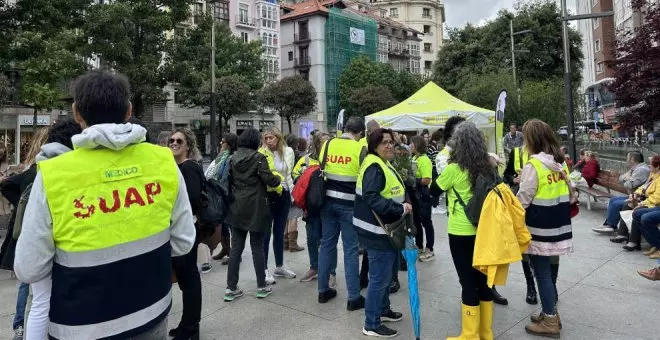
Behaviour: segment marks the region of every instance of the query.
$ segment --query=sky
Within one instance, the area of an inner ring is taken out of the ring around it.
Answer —
[[[487,20],[496,18],[499,9],[508,9],[512,11],[515,3],[522,0],[443,0],[445,7],[446,25],[449,27],[464,27],[468,22],[477,25],[484,24]],[[575,0],[567,0],[567,8],[575,14]],[[560,0],[556,0],[558,4]]]

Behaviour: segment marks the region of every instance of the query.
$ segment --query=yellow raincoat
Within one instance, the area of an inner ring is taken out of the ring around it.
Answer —
[[[502,200],[493,189],[489,194],[483,204],[478,226],[473,257],[473,267],[487,275],[487,283],[489,287],[496,285],[500,286],[505,285],[510,263],[522,260],[522,254],[527,248],[531,240],[531,236],[525,224],[525,210],[507,185],[499,184],[496,188],[502,195]]]

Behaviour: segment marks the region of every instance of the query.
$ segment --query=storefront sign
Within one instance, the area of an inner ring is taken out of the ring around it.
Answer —
[[[270,127],[275,126],[275,121],[270,121],[263,120],[259,121],[259,128],[266,128]]]
[[[37,118],[37,125],[42,126],[47,126],[51,124],[51,117],[48,115],[38,115]],[[32,115],[19,115],[19,124],[22,125],[33,125],[33,120],[34,116]]]
[[[236,127],[239,128],[250,128],[254,125],[252,120],[237,120],[236,123]]]

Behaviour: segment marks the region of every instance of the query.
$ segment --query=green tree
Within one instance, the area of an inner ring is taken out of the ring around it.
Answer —
[[[282,118],[286,119],[290,133],[292,133],[292,123],[312,112],[317,104],[316,91],[312,84],[308,81],[299,76],[294,76],[290,77],[286,77],[276,82],[267,85],[261,92],[261,101],[264,107],[270,108],[277,112]]]
[[[251,106],[251,102],[245,99],[251,96],[250,88],[247,84],[246,79],[237,75],[228,75],[218,79],[215,95],[217,108],[217,112],[222,120],[223,120],[225,129],[228,129],[228,122],[231,117],[238,114],[247,113]]]
[[[0,73],[0,108],[1,108],[3,104],[9,101],[11,93],[10,82],[9,80],[4,74]]]
[[[388,108],[398,103],[388,88],[384,86],[379,86],[369,85],[353,91],[349,96],[347,100],[346,113],[347,111],[349,116],[354,115],[364,116],[372,114]]]
[[[166,73],[162,61],[166,52],[167,34],[176,28],[177,24],[189,18],[189,6],[195,1],[189,0],[117,0],[107,4],[91,5],[87,10],[81,28],[89,42],[85,47],[85,55],[96,55],[100,57],[102,67],[112,69],[127,76],[130,82],[133,108],[135,116],[140,117],[147,106],[167,99],[163,89],[167,83]]]

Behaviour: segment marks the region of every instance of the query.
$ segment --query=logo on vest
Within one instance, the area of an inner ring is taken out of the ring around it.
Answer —
[[[352,160],[352,157],[348,156],[334,155],[329,155],[326,157],[326,161],[330,163],[343,164],[350,164]]]
[[[108,182],[128,179],[142,176],[142,170],[141,166],[137,165],[131,165],[125,167],[117,168],[113,168],[105,169],[101,171],[101,177],[103,182]]]
[[[395,186],[390,189],[391,195],[394,197],[402,196],[403,194],[403,190],[401,186]]]
[[[116,189],[112,191],[110,201],[102,196],[98,196],[98,209],[104,214],[110,214],[116,212],[122,208],[129,208],[134,205],[143,206],[154,204],[154,197],[162,192],[160,183],[149,183],[144,186],[144,195],[135,187],[129,187],[126,192],[120,195],[120,191]],[[73,214],[74,218],[85,219],[92,217],[97,211],[97,206],[93,203],[89,204],[85,204],[85,195],[73,200],[73,205],[76,210]]]
[[[548,174],[547,177],[547,183],[550,184],[557,183],[561,181],[563,181],[563,179],[560,173],[553,172],[552,174]]]

